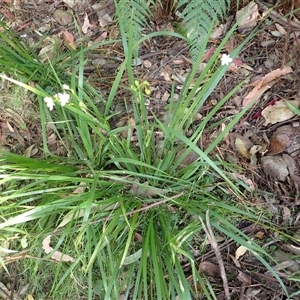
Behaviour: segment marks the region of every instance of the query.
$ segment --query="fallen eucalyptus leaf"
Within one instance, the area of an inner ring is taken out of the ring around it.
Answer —
[[[54,251],[52,255],[51,254],[51,258],[57,261],[70,262],[68,261],[74,262],[75,260],[74,258],[59,251]],[[51,236],[52,235],[48,235],[43,241],[43,249],[47,255],[53,251],[53,248],[50,246]]]
[[[236,138],[235,141],[235,147],[239,154],[241,154],[244,158],[249,159],[250,159],[251,155],[242,139],[238,138]]]
[[[262,167],[265,174],[269,175],[271,177],[276,180],[283,181],[285,181],[289,173],[287,166],[285,162],[282,157],[278,155],[273,155],[275,156],[266,156],[261,158]]]
[[[202,261],[199,266],[199,273],[202,273],[208,276],[215,278],[219,276],[220,276],[220,271],[218,266],[211,262],[207,261]]]
[[[237,261],[241,256],[243,256],[248,250],[248,248],[244,246],[239,246],[241,247],[238,247],[235,253],[235,257]]]
[[[271,123],[271,124],[275,124],[279,122],[285,121],[295,116],[295,112],[291,111],[287,104],[285,100],[276,101],[274,105],[270,105],[263,109],[261,113],[264,118],[265,118],[265,123],[262,125],[266,126]],[[288,101],[292,104],[298,108],[300,103],[299,99],[295,99],[297,100]]]

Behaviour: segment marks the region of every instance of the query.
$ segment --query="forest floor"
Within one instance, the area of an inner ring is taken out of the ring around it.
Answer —
[[[192,135],[194,129],[197,125],[223,97],[239,84],[240,88],[222,108],[212,122],[223,120],[236,114],[251,100],[255,99],[252,108],[247,114],[224,139],[213,152],[223,159],[241,166],[241,171],[235,175],[256,192],[246,201],[249,206],[264,207],[274,215],[274,228],[281,228],[290,236],[296,237],[293,241],[279,239],[273,228],[251,227],[246,234],[253,235],[278,262],[274,269],[291,294],[298,291],[297,286],[288,278],[300,272],[300,120],[299,116],[300,96],[300,14],[295,13],[285,17],[283,7],[275,7],[270,10],[262,1],[254,1],[253,11],[246,16],[247,20],[232,36],[223,49],[224,54],[230,54],[253,29],[257,30],[255,37],[250,40],[230,65],[229,69],[198,114],[198,118],[188,134]],[[41,60],[53,57],[54,44],[58,43],[61,50],[68,49],[76,49],[98,42],[120,38],[119,26],[113,21],[115,12],[113,1],[78,1],[36,0],[14,1],[7,0],[0,3],[0,16],[3,21],[38,52]],[[172,87],[175,81],[175,97],[179,94],[192,65],[188,46],[181,40],[171,37],[161,36],[144,42],[133,70],[140,82],[148,81],[151,94],[151,99],[148,106],[150,119],[154,112],[159,119],[163,119],[170,96]],[[42,140],[35,106],[20,89],[18,100],[8,92],[3,82],[0,96],[1,108],[1,144],[4,149],[20,153],[26,149],[41,149]],[[228,284],[239,288],[241,299],[283,299],[282,288],[278,282],[253,255],[246,255],[242,261],[229,259],[229,254],[234,249],[229,240],[220,247],[227,268],[238,270],[239,278],[230,278]],[[104,97],[109,94],[116,72],[124,59],[121,41],[87,53],[84,72],[87,79]],[[209,47],[199,66],[199,74],[223,37],[236,19],[234,8],[232,9],[225,23],[216,26],[210,39]],[[174,31],[176,16],[165,10],[153,10],[153,17],[144,33],[160,30]],[[117,93],[118,98],[114,110],[119,114],[113,121],[115,127],[121,126],[131,113],[129,94],[124,88],[120,87]],[[206,128],[198,145],[202,149],[206,149],[218,132],[227,125],[221,121],[219,128]],[[0,288],[10,290],[8,278],[5,278]],[[217,287],[220,280],[218,276],[211,276]],[[121,81],[125,86],[129,84],[125,74]],[[43,35],[47,37],[37,45]],[[23,130],[22,124],[26,124],[27,131]],[[206,259],[213,254],[208,251]],[[220,292],[219,299],[225,295]],[[199,263],[205,258],[200,256]],[[38,150],[31,155],[38,155]],[[299,299],[299,292],[294,299]],[[244,6],[250,5],[244,1]]]

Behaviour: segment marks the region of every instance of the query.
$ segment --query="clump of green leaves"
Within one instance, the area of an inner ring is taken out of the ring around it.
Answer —
[[[181,0],[173,0],[172,10],[180,11],[180,15],[181,23],[176,25],[176,27],[181,29],[177,32],[185,33],[190,47],[191,56],[193,60],[196,60],[200,51],[202,44],[205,40],[210,28],[218,20],[224,20],[225,17],[230,5],[230,0],[203,0],[199,1]],[[122,12],[119,15],[118,20],[121,25],[127,38],[132,34],[134,43],[136,43],[141,37],[142,31],[151,17],[151,12],[149,8],[152,5],[163,5],[163,1],[158,1],[158,3],[152,0],[148,1],[142,0],[120,0],[115,2],[116,4],[117,11]],[[135,58],[137,56],[138,47],[134,52]]]

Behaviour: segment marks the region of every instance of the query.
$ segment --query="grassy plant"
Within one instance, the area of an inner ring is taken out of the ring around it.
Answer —
[[[211,58],[192,89],[188,89],[196,75],[198,65],[208,42],[208,34],[177,102],[171,101],[165,122],[154,116],[154,121],[149,122],[144,93],[147,82],[136,82],[131,65],[134,50],[143,40],[162,33],[152,33],[135,43],[132,29],[125,35],[125,29],[120,24],[125,55],[125,59],[119,70],[107,99],[103,99],[83,78],[84,54],[90,49],[84,49],[72,55],[72,62],[77,61],[72,74],[67,76],[49,62],[47,72],[34,54],[25,50],[14,36],[10,41],[6,38],[7,31],[0,35],[9,46],[1,47],[0,58],[7,57],[8,62],[0,61],[7,75],[1,77],[36,94],[43,128],[43,157],[36,159],[3,152],[0,159],[1,214],[1,242],[7,250],[27,250],[28,258],[19,260],[25,271],[24,275],[41,297],[56,299],[118,299],[120,295],[133,299],[192,299],[198,292],[197,283],[202,287],[201,295],[207,299],[215,299],[214,290],[207,279],[199,275],[194,249],[203,249],[205,239],[199,218],[209,209],[211,213],[212,225],[218,231],[250,249],[273,274],[280,281],[265,259],[269,255],[254,242],[249,245],[249,238],[236,228],[235,220],[242,219],[269,224],[265,218],[257,216],[237,202],[233,207],[231,200],[242,199],[243,195],[229,176],[234,167],[209,154],[238,121],[247,108],[229,122],[226,131],[221,133],[207,149],[200,150],[196,144],[209,120],[239,87],[238,86],[221,101],[200,124],[189,139],[183,134],[191,125],[197,113],[226,72],[226,66],[217,67],[209,80],[203,83],[204,76],[218,63],[219,53],[235,29],[233,27]],[[134,118],[137,141],[133,144],[130,134],[133,125],[129,123],[119,128],[112,128],[110,121],[114,115],[112,107],[116,92],[125,70],[129,78]],[[47,147],[46,123],[51,124],[65,148],[66,156],[62,157],[53,154]],[[72,100],[64,106],[55,101],[55,110],[49,112],[44,101],[44,97],[52,97],[62,90],[63,83],[70,85],[66,91]],[[55,262],[51,257],[58,250],[74,259],[70,262]],[[47,254],[43,251],[43,241],[50,235],[53,250]],[[190,165],[181,165],[185,158],[195,152],[198,158]],[[0,262],[7,269],[14,256],[6,256]],[[155,131],[163,132],[164,138],[158,148]],[[189,262],[191,277],[188,277],[182,265],[183,260]],[[99,99],[104,106],[100,110],[95,104],[95,99]],[[51,280],[47,287],[44,269]],[[237,54],[244,45],[240,44],[233,55]],[[121,132],[128,132],[127,137],[121,138]],[[34,77],[31,73],[32,69],[37,69]],[[42,278],[37,284],[33,278]],[[33,81],[37,83],[33,86],[28,84]]]

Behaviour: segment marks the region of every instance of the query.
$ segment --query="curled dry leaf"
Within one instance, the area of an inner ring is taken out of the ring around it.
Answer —
[[[286,134],[274,134],[270,139],[270,143],[268,151],[268,155],[274,155],[282,153],[284,150],[285,152],[286,147],[290,146],[291,142],[288,135]]]
[[[236,138],[235,143],[235,147],[239,154],[241,154],[244,158],[249,159],[251,158],[251,155],[245,144],[243,140],[239,138]]]
[[[273,156],[265,156],[261,158],[262,167],[265,174],[276,180],[283,181],[285,181],[289,173],[287,166],[285,162],[282,157],[283,156],[275,155]]]
[[[300,247],[296,246],[292,244],[286,244],[288,243],[284,244],[284,249],[286,249],[286,250],[299,256],[300,254]]]
[[[248,251],[248,248],[244,246],[241,246],[237,248],[235,255],[235,259],[237,260],[242,256]]]
[[[253,145],[252,141],[249,138],[245,137],[238,133],[234,132],[232,133],[230,133],[229,136],[230,143],[232,148],[235,149],[235,143],[236,139],[240,139],[243,143],[247,150],[251,149],[251,148]]]
[[[283,159],[286,164],[291,178],[294,183],[295,186],[297,190],[298,191],[300,183],[300,178],[296,173],[296,163],[295,159],[291,156],[287,154],[284,153],[282,156],[283,156]]]
[[[241,180],[249,186],[249,188],[253,191],[255,190],[255,186],[252,180],[241,174],[233,173],[231,174],[236,178]]]
[[[82,32],[85,34],[87,34],[89,27],[93,27],[92,26],[89,21],[88,15],[86,13],[85,15],[84,22],[82,26]]]
[[[295,173],[296,169],[296,162],[294,158],[287,154],[283,154],[282,156],[284,161],[286,164],[289,171],[290,175],[293,175]]]
[[[68,6],[71,8],[73,8],[80,3],[79,2],[78,0],[64,0],[61,2],[63,2]]]
[[[107,14],[103,15],[105,16],[98,17],[100,18],[98,19],[101,27],[104,27],[108,25],[108,23],[112,22],[112,18]]]
[[[68,255],[63,254],[59,251],[54,251],[51,257],[53,259],[57,261],[70,262],[68,261],[74,262],[75,260],[74,258]],[[51,236],[52,235],[48,235],[43,241],[42,246],[43,244],[43,249],[47,255],[53,251],[53,248],[50,246]]]
[[[25,150],[23,155],[26,157],[32,157],[38,153],[38,149],[36,148],[34,144],[32,145],[31,145]]]
[[[136,241],[142,243],[143,241],[143,237],[140,233],[136,232],[135,232],[134,236]]]
[[[241,282],[246,284],[247,285],[251,285],[251,277],[242,272],[239,272],[237,279]]]
[[[218,266],[211,262],[207,261],[202,261],[199,266],[199,273],[202,273],[208,276],[215,278],[219,276],[220,276],[220,270]]]
[[[282,69],[277,69],[272,71],[260,79],[250,84],[250,86],[254,86],[253,90],[245,97],[242,103],[243,107],[247,106],[253,100],[253,104],[262,96],[265,91],[272,87],[276,82],[278,78],[282,76],[290,73],[293,71],[291,67],[285,67]]]
[[[248,5],[244,7],[240,10],[236,12],[236,20],[239,20],[238,29],[239,32],[244,33],[250,32],[256,26],[259,15],[258,9],[258,5],[253,1],[251,1]],[[241,18],[241,20],[238,19]]]
[[[260,299],[256,296],[261,293],[262,289],[260,288],[255,288],[249,287],[251,288],[248,288],[245,294],[247,300],[248,299]]]
[[[265,236],[265,232],[262,231],[258,231],[255,235],[255,237],[260,239],[261,241]]]
[[[265,118],[265,123],[262,125],[266,126],[271,123],[271,124],[275,124],[289,119],[296,115],[295,114],[295,113],[290,110],[288,106],[284,100],[279,100],[281,101],[276,101],[274,105],[270,106],[268,106],[264,109],[263,109],[261,113],[264,118]],[[299,108],[300,100],[299,102],[300,99],[296,99],[288,102],[295,106]]]
[[[71,13],[65,10],[61,9],[57,9],[53,14],[53,17],[60,25],[65,26],[69,24],[73,21],[73,17]]]
[[[95,39],[93,43],[99,43],[103,41],[107,38],[108,34],[108,33],[107,31],[103,31],[100,35],[100,36]]]
[[[195,151],[191,150],[182,161],[180,165],[180,169],[181,168],[188,166],[194,162],[199,158],[199,156]],[[181,149],[176,156],[176,160],[180,159],[184,154],[186,150],[187,149]]]
[[[64,36],[64,40],[66,44],[67,44],[74,50],[76,50],[76,45],[74,41],[74,36],[66,30],[64,31],[63,32]]]
[[[275,131],[274,136],[281,135],[279,136],[286,135],[287,135],[289,139],[290,142],[286,143],[286,147],[285,152],[292,155],[292,156],[296,156],[298,152],[299,155],[300,147],[300,128],[298,127],[293,127],[289,125],[284,125],[280,127]]]
[[[294,260],[287,260],[280,263],[273,267],[273,268],[275,271],[279,271],[285,269],[288,271],[293,272],[298,272],[300,270],[300,266],[298,262]]]

